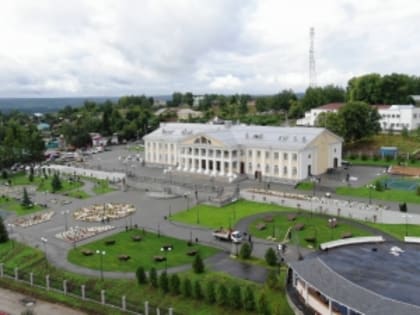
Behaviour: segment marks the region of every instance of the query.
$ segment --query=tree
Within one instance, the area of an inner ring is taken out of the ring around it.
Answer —
[[[204,264],[200,254],[198,252],[195,256],[192,266],[195,273],[199,274],[204,272]]]
[[[8,233],[6,228],[4,224],[3,218],[0,215],[0,243],[4,243],[8,241],[9,239]]]
[[[191,107],[193,104],[193,94],[191,92],[187,92],[183,95],[182,100],[182,102],[185,104],[189,105]]]
[[[399,208],[400,212],[407,212],[407,205],[405,202],[401,204],[399,204]],[[420,187],[419,185],[418,187]]]
[[[244,242],[241,247],[240,250],[239,254],[240,258],[245,259],[249,259],[251,256],[252,249],[249,243],[248,242]]]
[[[21,207],[28,208],[32,205],[32,202],[29,197],[26,187],[24,187],[23,190],[23,195],[21,204],[23,206]]]
[[[283,90],[283,91],[273,96],[271,102],[271,108],[274,110],[281,110],[288,111],[290,107],[292,102],[297,100],[296,94],[291,90]]]
[[[168,293],[169,291],[169,283],[168,276],[166,271],[164,271],[160,274],[159,279],[159,286],[161,290],[165,293]]]
[[[208,303],[211,304],[215,303],[216,299],[215,292],[215,286],[213,281],[208,281],[206,285],[206,293],[205,298]]]
[[[279,280],[277,276],[277,272],[274,270],[270,270],[268,274],[265,282],[267,286],[271,289],[277,289],[279,284]]]
[[[188,298],[192,296],[192,286],[191,281],[188,277],[184,277],[182,281],[181,289],[182,295],[186,298]]]
[[[58,173],[54,173],[51,183],[52,192],[54,193],[60,190],[62,187],[61,181],[59,177]]]
[[[2,179],[8,179],[8,172],[6,170],[2,170]]]
[[[303,107],[306,111],[311,109],[314,108],[318,107],[327,103],[327,100],[325,96],[321,87],[309,87],[305,92],[305,93],[301,101]]]
[[[275,266],[277,263],[277,256],[272,247],[268,248],[265,254],[265,259],[268,265],[271,266]]]
[[[170,278],[169,285],[170,292],[174,295],[179,295],[180,293],[180,279],[178,275],[176,274],[172,274]]]
[[[323,127],[336,134],[342,136],[344,133],[344,127],[345,123],[342,119],[342,118],[338,113],[330,112],[323,112],[318,115],[316,119],[315,124],[317,127]]]
[[[254,311],[256,307],[255,302],[254,292],[250,286],[247,286],[245,290],[244,297],[244,309],[247,311]]]
[[[229,291],[229,297],[230,305],[235,309],[240,309],[242,305],[242,300],[240,287],[236,284],[232,286]]]
[[[174,92],[172,95],[172,99],[171,106],[176,107],[180,106],[182,102],[183,97],[182,94],[183,93],[178,92]]]
[[[198,300],[202,299],[203,297],[203,293],[200,281],[199,279],[198,279],[194,281],[193,292],[193,297]]]
[[[379,125],[380,116],[377,109],[365,103],[361,102],[351,102],[340,108],[338,114],[340,118],[344,124],[343,129],[343,135],[342,135],[347,142],[351,142],[366,138],[378,133],[380,130],[380,123]]]
[[[365,102],[369,104],[379,104],[383,103],[383,96],[381,92],[381,87],[382,83],[380,74],[372,73],[358,77],[354,77],[348,81],[347,90],[347,100],[352,102],[359,101]]]
[[[229,304],[228,291],[226,287],[222,282],[219,286],[218,284],[216,295],[216,300],[217,304],[221,306],[225,306]]]
[[[420,186],[419,184],[416,188],[416,195],[419,196],[420,196]]]
[[[139,266],[136,271],[136,277],[139,285],[140,284],[146,284],[147,282],[147,277],[144,268],[141,266]]]
[[[34,169],[32,165],[30,168],[29,177],[30,178],[28,178],[30,182],[33,182],[34,178]]]
[[[155,288],[158,288],[158,281],[157,272],[155,268],[153,266],[150,270],[149,274],[149,278],[151,286]]]

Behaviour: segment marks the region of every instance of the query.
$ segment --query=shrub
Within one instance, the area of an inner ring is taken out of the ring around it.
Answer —
[[[246,243],[243,243],[240,249],[240,250],[239,254],[240,258],[245,259],[249,259],[251,256],[252,250],[250,244],[248,242],[244,242]]]
[[[215,303],[216,299],[215,292],[215,287],[213,282],[212,281],[208,281],[206,287],[206,293],[205,298],[208,303],[211,304]]]
[[[265,282],[267,286],[271,289],[275,289],[278,288],[279,282],[277,275],[277,272],[274,270],[270,270],[268,274]]]
[[[384,191],[384,186],[381,180],[377,179],[379,180],[376,180],[374,186],[375,184],[375,190],[379,192]]]
[[[385,157],[385,161],[389,162],[393,160],[393,156],[389,155],[386,155]]]
[[[216,300],[217,304],[221,306],[225,306],[229,304],[229,302],[228,291],[226,287],[223,283],[218,286],[216,294]]]
[[[357,159],[357,155],[353,153],[352,152],[349,156],[350,161],[351,160],[353,160]]]
[[[141,266],[139,266],[136,271],[136,276],[138,284],[146,284],[147,282],[147,277],[144,268]]]
[[[375,155],[374,154],[372,158],[373,160],[374,161],[379,161],[380,160],[380,156],[376,154]]]
[[[416,188],[416,195],[420,196],[420,186],[419,184]]]
[[[240,309],[242,305],[241,291],[239,286],[237,285],[233,285],[229,291],[229,301],[231,306],[236,309]]]
[[[193,292],[192,291],[193,295],[194,298],[199,300],[203,298],[203,294],[201,286],[200,280],[196,280],[194,281]]]
[[[161,273],[159,279],[159,286],[164,293],[168,293],[169,291],[169,283],[168,276],[166,271],[165,271]]]
[[[264,315],[269,315],[271,314],[270,310],[268,306],[266,295],[264,292],[262,292],[259,297],[258,300],[257,305],[258,303],[258,308],[259,314]]]
[[[368,160],[369,156],[368,158],[368,155],[364,154],[361,155],[361,160],[364,161]]]
[[[8,241],[9,239],[8,233],[4,224],[3,219],[0,215],[0,243],[4,243]]]
[[[2,170],[2,178],[4,179],[8,179],[8,172],[6,170]]]
[[[23,206],[21,207],[28,208],[31,206],[32,202],[29,197],[26,187],[24,188],[23,189],[23,195],[21,204]]]
[[[405,203],[401,203],[403,204],[399,204],[400,213],[401,212],[407,212],[407,204]]]
[[[265,259],[268,265],[273,266],[275,266],[277,263],[277,256],[272,247],[268,248],[265,254]]]
[[[201,255],[198,253],[197,253],[194,259],[192,266],[195,273],[199,274],[204,272],[204,264],[202,260]]]
[[[187,298],[191,297],[192,295],[192,285],[190,279],[187,277],[185,277],[182,282],[181,289],[182,295]]]
[[[58,174],[56,173],[54,173],[51,183],[52,192],[54,193],[58,191],[62,188],[62,184]]]
[[[174,295],[179,295],[180,293],[180,280],[178,275],[176,274],[172,274],[170,278],[170,284],[169,282],[170,292]]]
[[[250,286],[246,287],[244,295],[244,309],[247,311],[254,311],[256,307],[255,302],[254,292]]]
[[[151,286],[155,288],[158,288],[158,283],[157,272],[155,268],[153,267],[152,267],[149,273],[149,278]]]

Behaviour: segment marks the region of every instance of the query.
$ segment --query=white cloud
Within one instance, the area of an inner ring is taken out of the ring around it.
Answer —
[[[272,93],[289,87],[302,92],[308,84],[309,27],[314,26],[316,30],[315,53],[319,84],[344,84],[351,76],[371,72],[388,73],[398,71],[420,76],[418,29],[420,25],[420,4],[415,0],[365,0],[323,1],[298,0],[291,2],[272,0],[144,0],[140,1],[120,0],[70,0],[16,0],[2,2],[0,14],[0,96],[117,95],[132,93],[161,94],[176,91],[191,91],[199,93],[221,92]]]

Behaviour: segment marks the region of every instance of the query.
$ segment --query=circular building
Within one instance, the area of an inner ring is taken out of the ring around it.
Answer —
[[[365,314],[390,314],[395,315],[420,314],[420,244],[397,242],[382,242],[351,244],[346,243],[323,248],[324,250],[307,257],[303,260],[290,263],[288,278],[288,295],[293,304],[304,314],[342,314],[346,315]]]

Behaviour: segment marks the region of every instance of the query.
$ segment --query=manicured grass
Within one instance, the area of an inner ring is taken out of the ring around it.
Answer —
[[[62,186],[63,187],[59,190],[55,192],[58,193],[64,193],[79,188],[83,186],[83,182],[73,181],[66,180],[60,177]],[[38,186],[37,190],[40,191],[47,191],[51,192],[52,190],[52,186],[51,184],[52,180],[52,176],[50,176],[46,179],[42,177],[41,182]]]
[[[233,226],[238,220],[251,215],[259,213],[275,211],[295,211],[295,209],[269,204],[260,203],[244,200],[240,200],[236,202],[220,208],[212,206],[203,205],[199,205],[192,208],[175,214],[171,220],[189,224],[195,224],[211,228],[216,228]]]
[[[12,198],[4,196],[0,197],[0,208],[4,210],[9,211],[15,212],[17,216],[30,214],[45,209],[38,205],[34,205],[31,207],[24,207],[16,200]]]
[[[400,152],[406,152],[411,153],[415,150],[420,148],[420,138],[413,133],[408,137],[404,137],[399,134],[389,135],[391,134],[379,134],[374,136],[369,139],[365,139],[358,142],[350,145],[346,143],[346,149],[356,152],[359,151],[369,150],[378,152],[381,146],[397,146]]]
[[[193,249],[197,249],[200,253],[202,258],[206,258],[216,253],[218,250],[214,248],[195,244],[189,248],[186,240],[181,240],[163,236],[158,237],[156,234],[147,232],[144,236],[141,230],[131,230],[125,233],[125,231],[85,245],[83,247],[71,250],[68,255],[68,258],[72,263],[94,269],[100,269],[99,255],[85,256],[80,251],[87,249],[94,252],[99,249],[107,252],[103,259],[103,266],[104,270],[115,271],[135,271],[137,267],[141,265],[147,269],[154,267],[157,269],[165,269],[165,262],[154,262],[154,256],[165,256],[165,253],[160,251],[161,247],[168,244],[173,245],[173,250],[167,253],[167,266],[170,267],[193,263],[193,257],[187,255],[187,252]],[[121,255],[129,255],[131,258],[127,261],[121,261],[117,258]],[[136,235],[142,236],[142,240],[138,242],[133,241],[131,237]],[[115,245],[105,245],[106,240],[115,240]]]
[[[402,224],[382,224],[365,222],[367,223],[364,223],[370,226],[381,230],[401,240],[403,240],[406,235],[406,230],[408,236],[413,236],[420,237],[420,225],[406,224],[408,225]]]
[[[108,181],[102,180],[97,180],[96,182],[95,180],[95,185],[93,189],[94,193],[98,195],[105,194],[113,191],[116,189],[111,188],[109,185]]]
[[[314,189],[314,185],[316,185],[312,182],[304,181],[305,182],[300,182],[297,186],[296,188],[300,190],[304,190],[307,191],[312,190]]]
[[[11,267],[9,268],[19,267],[21,270],[31,265],[35,262],[39,261],[43,259],[44,255],[40,250],[29,247],[13,240],[14,239],[9,239],[9,241],[5,243],[0,243],[0,259],[5,265],[5,267]]]
[[[91,197],[90,195],[83,190],[77,189],[75,190],[71,190],[65,193],[64,194],[64,195],[75,198],[80,199],[86,199]]]
[[[297,216],[294,221],[288,221],[287,215],[283,214],[279,214],[273,218],[273,222],[266,222],[262,219],[257,220],[252,223],[249,228],[249,232],[256,237],[265,239],[274,235],[278,241],[287,240],[286,234],[291,227],[291,242],[292,244],[299,241],[300,245],[306,247],[315,247],[319,244],[335,239],[341,238],[344,233],[350,233],[354,236],[367,236],[372,234],[345,223],[340,222],[340,218],[336,218],[338,225],[334,228],[330,228],[328,224],[329,217],[325,216],[311,215],[305,211],[298,215],[296,211]],[[297,224],[304,224],[304,228],[299,231],[295,231],[293,227]],[[266,225],[266,229],[262,230],[257,229],[257,225],[262,223]],[[317,243],[305,241],[309,237],[315,237]]]
[[[408,191],[392,189],[387,190],[383,191],[377,191],[373,189],[370,189],[366,187],[338,187],[335,192],[340,195],[345,195],[364,198],[369,199],[371,193],[371,198],[379,200],[391,201],[403,203],[403,202],[412,203],[420,203],[420,196],[416,195],[416,191]]]
[[[144,146],[136,145],[132,145],[128,147],[128,151],[141,152],[145,151],[144,150]]]

